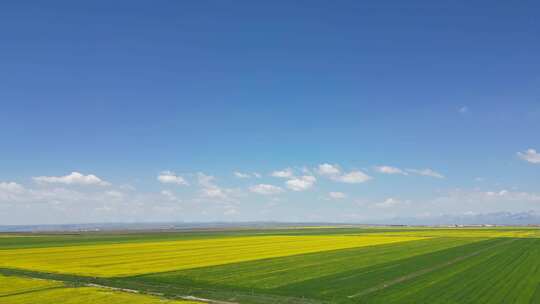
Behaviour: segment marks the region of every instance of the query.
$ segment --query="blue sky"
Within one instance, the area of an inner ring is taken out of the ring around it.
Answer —
[[[0,129],[0,223],[15,224],[120,221],[231,221],[264,220],[367,222],[395,217],[426,217],[444,214],[477,214],[504,211],[540,211],[540,136],[540,39],[539,5],[533,1],[491,1],[440,3],[429,1],[336,1],[162,1],[150,4],[146,1],[94,1],[86,3],[69,1],[10,1],[0,4]],[[292,170],[288,177],[273,177],[274,171]]]

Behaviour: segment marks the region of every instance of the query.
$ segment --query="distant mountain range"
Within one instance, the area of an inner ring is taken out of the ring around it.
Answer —
[[[449,214],[436,216],[407,218],[396,218],[385,222],[389,224],[418,225],[485,225],[489,224],[494,225],[540,225],[540,215],[534,211],[528,211],[524,212],[515,213],[509,212],[498,212],[490,213],[453,215]]]

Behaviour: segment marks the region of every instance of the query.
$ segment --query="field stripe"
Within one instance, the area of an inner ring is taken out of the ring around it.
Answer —
[[[262,237],[246,237],[221,239],[181,241],[154,243],[80,246],[47,248],[6,250],[0,251],[0,267],[25,269],[58,273],[68,273],[95,276],[126,276],[149,273],[162,272],[181,269],[190,269],[239,262],[343,249],[420,240],[426,237],[402,236],[283,236],[264,236]]]
[[[364,271],[376,271],[372,266],[411,257],[456,247],[480,241],[485,239],[470,239],[434,238],[407,242],[403,242],[365,247],[344,249],[298,255],[251,261],[168,272],[160,273],[154,273],[134,278],[141,281],[158,282],[166,282],[172,284],[183,282],[190,285],[205,286],[228,286],[236,288],[276,289],[291,284],[301,284],[306,281],[317,280],[324,277],[336,275],[345,271],[351,272],[339,278],[339,280],[348,280],[348,276],[357,276]]]
[[[488,250],[494,249],[494,248],[511,243],[515,241],[515,239],[509,239],[509,240],[490,246],[462,256],[457,257],[449,261],[405,275],[382,283],[378,285],[349,296],[350,299],[355,298],[373,293],[387,288],[392,286],[421,276],[451,265],[475,256],[480,254]]]

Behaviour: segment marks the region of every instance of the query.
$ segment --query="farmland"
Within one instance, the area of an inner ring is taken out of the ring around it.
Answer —
[[[39,234],[7,234],[0,238],[0,298],[5,303],[29,303],[29,299],[39,296],[40,303],[57,303],[64,298],[76,303],[77,299],[99,303],[100,299],[115,296],[113,303],[154,303],[159,298],[174,301],[184,299],[210,299],[237,303],[540,303],[540,229],[520,227],[474,228],[424,228],[297,227],[293,229],[254,229],[211,231],[124,233]],[[136,295],[122,290],[137,291]]]
[[[193,304],[197,302],[185,301],[176,301],[172,300],[168,301],[155,297],[133,293],[129,293],[110,290],[104,288],[90,287],[71,287],[57,281],[46,280],[5,276],[0,275],[0,299],[2,303],[11,304],[27,304],[38,303],[47,304],[66,303],[70,304],[89,303],[103,304],[108,303],[116,303],[153,304]]]
[[[162,272],[177,269],[187,269],[259,259],[315,252],[417,240],[423,238],[412,236],[390,236],[386,237],[372,236],[359,237],[355,236],[268,236],[256,238],[252,237],[200,240],[169,241],[165,242],[78,246],[70,246],[50,248],[39,248],[5,251],[0,252],[0,266],[11,266],[19,268],[53,272],[65,272],[75,274],[98,276],[122,276],[153,272],[157,271]]]

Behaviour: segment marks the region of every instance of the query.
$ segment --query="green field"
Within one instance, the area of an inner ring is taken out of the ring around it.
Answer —
[[[0,280],[0,303],[32,303],[25,300],[39,295],[40,303],[96,303],[112,294],[117,298],[108,303],[152,303],[158,299],[209,299],[235,303],[540,303],[540,229],[520,227],[474,228],[414,228],[299,227],[261,230],[253,229],[210,231],[126,233],[38,234],[3,234],[0,239]],[[15,290],[9,290],[6,277]]]

